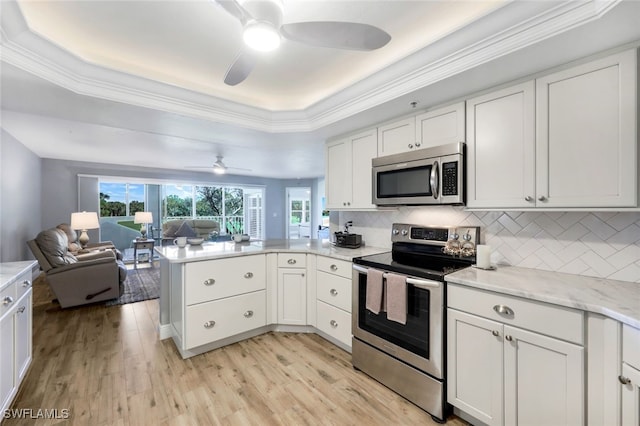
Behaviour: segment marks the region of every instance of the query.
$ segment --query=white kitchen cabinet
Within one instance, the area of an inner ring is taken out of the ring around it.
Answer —
[[[0,292],[0,413],[9,408],[29,367],[32,357],[32,303],[31,270],[35,262],[11,262],[3,265],[8,265],[7,270],[13,267],[17,267],[22,270],[5,285]]]
[[[258,329],[266,325],[266,255],[250,255],[219,259],[191,262],[183,264],[172,264],[170,271],[170,321],[173,338],[183,358],[202,352],[199,347],[209,345],[211,347],[235,336]]]
[[[278,324],[283,325],[307,325],[307,294],[306,289],[307,285],[306,272],[306,255],[297,253],[278,253]]]
[[[467,149],[468,155],[467,206],[473,208],[563,208],[636,207],[638,202],[637,171],[637,53],[635,49],[566,69],[526,82],[467,100]]]
[[[377,134],[376,129],[371,129],[352,136],[335,141],[327,142],[326,147],[326,172],[325,176],[326,198],[326,208],[332,210],[347,209],[374,209],[375,205],[371,203],[372,183],[371,160],[377,156]]]
[[[623,343],[622,360],[623,362],[619,381],[622,387],[622,426],[640,426],[640,330],[624,325],[622,341]]]
[[[416,120],[414,115],[413,117],[406,118],[378,127],[378,156],[383,156],[395,154],[412,150],[420,147],[416,147]]]
[[[467,100],[467,112],[467,206],[473,208],[491,208],[496,207],[522,208],[535,206],[535,88],[533,80]]]
[[[465,129],[465,103],[461,102],[451,105],[431,110],[421,114],[417,115],[415,120],[416,128],[417,148],[425,148],[452,143],[463,142],[466,140]]]
[[[465,141],[465,110],[464,101],[455,104],[430,110],[414,116],[383,125],[378,128],[378,156],[384,156],[445,144]]]
[[[338,343],[345,349],[351,348],[351,335],[352,275],[352,266],[351,262],[336,259],[317,255],[317,267],[316,271],[317,287],[317,309],[316,326],[324,335]]]
[[[536,187],[538,201],[549,207],[628,207],[637,205],[637,156],[636,152],[637,136],[637,79],[636,50],[634,49],[545,76],[536,80],[537,151],[536,158],[538,169]]]
[[[448,402],[469,415],[489,425],[582,425],[584,421],[584,323],[583,314],[579,311],[449,284],[448,305]]]

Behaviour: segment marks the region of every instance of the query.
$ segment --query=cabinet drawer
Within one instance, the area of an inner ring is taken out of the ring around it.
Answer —
[[[622,361],[637,369],[640,369],[640,330],[634,328],[627,325],[623,325],[623,350]]]
[[[278,268],[302,268],[306,267],[306,254],[302,253],[278,253]]]
[[[31,272],[26,272],[18,277],[15,284],[16,286],[16,295],[18,299],[28,292],[32,285]]]
[[[352,263],[345,261],[327,257],[319,256],[317,258],[317,270],[340,276],[346,278],[351,279],[352,275]]]
[[[245,256],[223,259],[189,263],[185,265],[185,296],[186,306],[259,290],[266,289],[266,260],[264,255],[257,256]]]
[[[17,285],[18,283],[14,281],[13,283],[8,286],[0,292],[0,318],[11,309],[13,308],[18,299],[17,292]]]
[[[317,301],[317,328],[327,334],[335,338],[351,348],[351,314],[321,301]]]
[[[317,299],[321,300],[329,304],[351,313],[351,299],[352,301],[351,279],[347,279],[340,276],[333,275],[322,271],[317,271]]]
[[[448,284],[448,306],[453,308],[507,324],[519,327],[582,345],[584,341],[584,320],[582,311],[525,299],[493,292]],[[501,307],[509,312],[498,313]]]
[[[185,347],[189,349],[222,339],[266,325],[266,290],[254,292],[187,307],[185,315]]]

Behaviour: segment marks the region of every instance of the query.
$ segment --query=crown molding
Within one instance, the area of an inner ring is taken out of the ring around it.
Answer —
[[[560,34],[601,17],[618,4],[620,0],[567,1],[528,16],[523,7],[539,2],[513,2],[421,50],[328,98],[300,111],[268,111],[177,87],[89,63],[33,32],[29,29],[15,0],[2,1],[0,60],[78,94],[100,98],[269,133],[289,133],[314,131],[403,96],[452,76]],[[476,35],[480,32],[487,35],[479,40]]]

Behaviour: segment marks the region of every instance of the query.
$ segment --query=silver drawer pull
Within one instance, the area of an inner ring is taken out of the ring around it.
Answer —
[[[330,323],[331,327],[336,328],[337,328],[338,325],[337,321],[333,320],[331,320]]]
[[[25,280],[24,282],[23,280],[22,286],[25,287],[29,287],[31,285],[31,281],[29,280]]]
[[[338,269],[337,265],[333,264],[330,267],[330,268],[332,271],[336,271]]]
[[[497,330],[493,330],[492,333],[492,335],[497,337],[498,335],[499,337],[499,332]]]
[[[510,342],[513,340],[512,336],[508,335],[507,336],[506,334],[505,339]]]
[[[251,310],[249,310],[245,312],[244,315],[245,318],[251,318],[254,314],[255,313]]]
[[[502,305],[496,305],[492,308],[499,314],[501,314],[505,315],[510,316],[514,315],[514,311],[510,308],[508,306]]]
[[[5,305],[9,305],[13,303],[14,301],[13,297],[7,296],[3,299],[2,304]]]
[[[330,293],[332,296],[336,296],[338,295],[338,291],[336,289],[332,289],[331,288]]]
[[[255,275],[251,272],[247,272],[244,276],[245,278],[249,279],[253,277]]]
[[[296,264],[296,260],[294,259],[288,259],[287,263],[292,265],[295,264]]]
[[[631,384],[631,380],[628,378],[621,375],[619,376],[618,377],[619,381],[624,385],[626,385]]]
[[[214,283],[215,285],[215,279],[211,278],[208,279],[204,281],[204,285],[209,286],[213,285]]]
[[[204,328],[209,329],[210,329],[215,326],[215,321],[211,320],[204,323]]]
[[[25,310],[26,308],[25,306],[21,306],[17,311],[18,314],[22,314]]]

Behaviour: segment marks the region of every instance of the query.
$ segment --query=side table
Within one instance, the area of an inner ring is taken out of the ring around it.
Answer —
[[[154,243],[155,243],[154,239],[133,239],[132,243],[134,250],[133,256],[134,258],[134,266],[136,269],[139,262],[138,253],[139,250],[149,250],[149,263],[153,268],[153,259]]]

